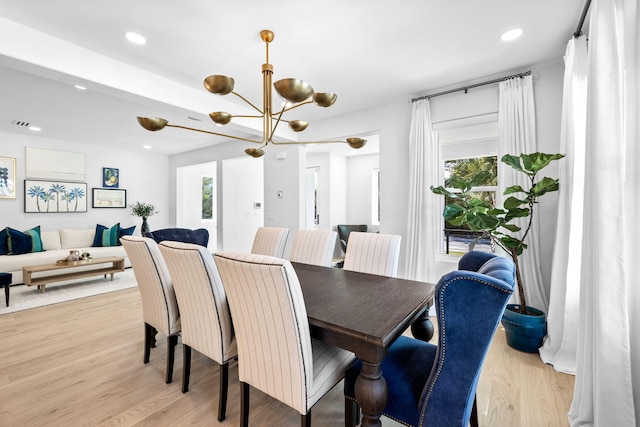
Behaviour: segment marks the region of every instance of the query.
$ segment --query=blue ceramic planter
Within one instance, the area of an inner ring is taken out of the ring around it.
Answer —
[[[536,353],[542,345],[542,341],[546,334],[546,317],[544,312],[532,307],[527,307],[527,310],[537,315],[522,314],[512,310],[519,308],[520,306],[516,304],[509,304],[502,318],[501,322],[505,330],[507,343],[510,347],[523,352]]]

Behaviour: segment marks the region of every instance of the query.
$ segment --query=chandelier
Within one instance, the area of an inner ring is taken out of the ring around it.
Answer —
[[[204,86],[209,92],[219,95],[226,95],[230,93],[237,96],[259,113],[259,115],[233,115],[227,112],[216,111],[209,114],[210,118],[218,125],[227,125],[234,117],[243,118],[257,118],[262,119],[262,139],[254,139],[231,135],[172,124],[162,118],[137,117],[139,124],[149,131],[157,131],[167,127],[171,127],[195,131],[260,144],[259,148],[247,148],[244,153],[255,158],[265,155],[263,148],[270,144],[278,145],[283,144],[343,143],[345,143],[356,150],[364,146],[367,141],[361,138],[353,137],[342,140],[300,141],[284,141],[278,142],[273,139],[275,131],[280,122],[286,122],[291,130],[298,132],[304,131],[309,124],[302,120],[286,120],[282,118],[284,113],[304,105],[313,103],[321,107],[329,107],[335,103],[337,95],[333,93],[314,92],[313,88],[305,81],[293,78],[282,79],[272,84],[273,67],[269,62],[269,44],[274,38],[274,33],[269,30],[262,30],[260,35],[266,46],[266,63],[262,65],[263,85],[263,108],[259,108],[242,96],[234,91],[234,78],[222,75],[212,75],[204,78]],[[279,111],[273,113],[272,104],[272,86],[286,102]]]

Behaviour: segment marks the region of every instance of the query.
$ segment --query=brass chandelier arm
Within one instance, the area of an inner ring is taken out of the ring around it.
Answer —
[[[260,113],[261,116],[260,117],[265,113],[261,110],[251,102],[244,97],[238,93],[234,91],[230,92],[243,100],[253,108]],[[235,116],[238,117],[243,117],[241,116]],[[246,117],[250,117],[252,116],[248,116]]]
[[[321,140],[319,141],[285,141],[281,142],[271,141],[270,142],[275,145],[294,145],[292,144],[301,145],[313,144],[334,143],[341,143],[348,144],[348,141],[344,140]]]
[[[247,138],[236,136],[225,134],[210,131],[194,128],[179,125],[167,124],[166,127],[171,127],[183,129],[219,136],[235,139],[254,143],[261,144],[264,142],[261,140],[255,140]]]
[[[305,105],[313,103],[313,99],[308,100],[310,101],[305,101],[283,109],[282,112],[282,113],[287,112],[294,109],[299,107]]]

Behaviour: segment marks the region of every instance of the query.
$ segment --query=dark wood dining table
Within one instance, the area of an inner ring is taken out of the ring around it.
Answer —
[[[330,344],[354,352],[356,356],[362,360],[362,370],[356,384],[355,394],[363,415],[361,426],[381,426],[380,416],[386,406],[387,398],[387,386],[381,371],[381,364],[390,345],[429,308],[433,299],[435,286],[429,283],[374,275],[333,268],[321,267],[297,263],[292,263],[299,279],[305,301],[312,337]]]

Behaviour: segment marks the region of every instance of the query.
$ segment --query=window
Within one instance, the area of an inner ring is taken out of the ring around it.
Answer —
[[[474,188],[472,192],[476,197],[481,198],[495,206],[498,188],[497,163],[497,121],[490,122],[463,126],[453,126],[439,130],[438,134],[441,156],[440,171],[441,181],[445,187],[453,191],[449,186],[451,176],[468,177],[479,171],[484,170],[489,172],[489,178],[478,186]],[[449,201],[442,197],[442,207],[439,211],[441,228],[441,242],[440,253],[460,255],[472,250],[493,251],[490,239],[465,227],[451,225],[445,221],[441,214],[444,207]]]

